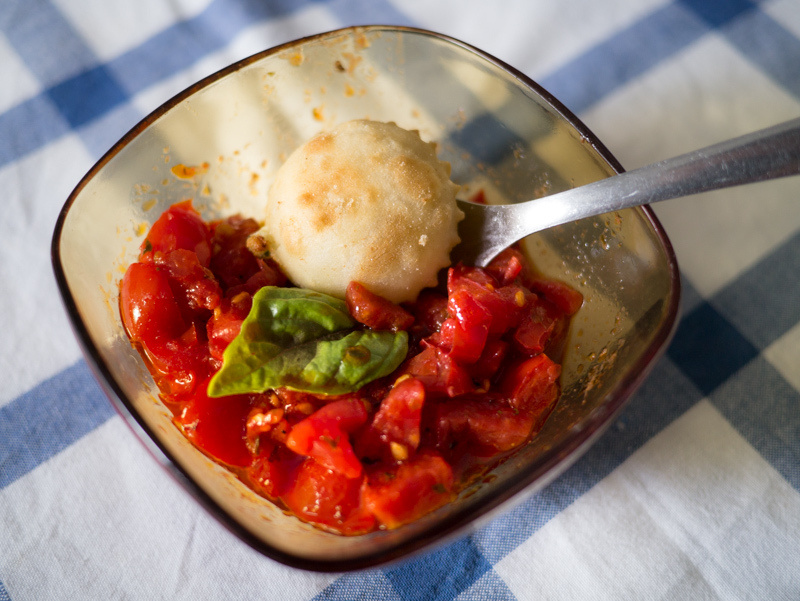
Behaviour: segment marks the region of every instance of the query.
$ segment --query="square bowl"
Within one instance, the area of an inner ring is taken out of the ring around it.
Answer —
[[[621,172],[621,166],[582,123],[546,91],[519,72],[474,47],[433,32],[403,27],[371,26],[339,30],[292,42],[244,59],[204,79],[161,106],[125,135],[83,178],[62,208],[53,237],[52,256],[59,289],[83,352],[101,386],[136,435],[174,479],[235,534],[268,557],[294,567],[323,571],[359,569],[395,560],[454,537],[546,485],[572,464],[610,424],[666,347],[676,324],[680,292],[677,263],[667,236],[649,208],[636,208],[571,223],[529,237],[522,244],[543,276],[564,281],[584,293],[584,304],[571,321],[562,362],[562,397],[540,433],[484,479],[465,489],[454,502],[404,527],[352,537],[331,534],[299,521],[254,492],[195,448],[175,426],[141,357],[128,341],[118,312],[119,281],[150,226],[169,205],[190,197],[206,219],[238,213],[262,219],[266,195],[276,171],[293,149],[315,134],[357,117],[393,122],[437,143],[440,158],[452,164],[452,178],[465,198],[482,189],[489,203],[517,202],[567,189]]]

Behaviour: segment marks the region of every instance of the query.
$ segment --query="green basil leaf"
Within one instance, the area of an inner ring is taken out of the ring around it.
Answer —
[[[262,392],[270,388],[285,387],[310,393],[336,395],[355,391],[371,381],[394,371],[407,355],[408,333],[354,329],[356,324],[343,301],[314,291],[292,288],[264,287],[255,294],[251,311],[242,324],[241,331],[224,352],[222,369],[209,382],[208,395],[214,397],[236,394]]]

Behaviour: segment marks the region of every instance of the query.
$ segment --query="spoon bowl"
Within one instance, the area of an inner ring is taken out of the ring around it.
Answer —
[[[466,215],[459,225],[459,234],[462,241],[451,253],[452,262],[485,266],[504,249],[525,237],[548,228],[584,218],[651,203],[718,189],[800,174],[800,118],[756,132],[579,187],[541,198],[511,205],[487,205],[458,200],[459,206]]]

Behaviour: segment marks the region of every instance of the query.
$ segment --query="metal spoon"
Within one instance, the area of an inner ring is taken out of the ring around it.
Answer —
[[[655,202],[723,188],[788,176],[800,173],[800,118],[772,127],[570,190],[522,203],[506,205],[485,205],[459,200],[458,205],[466,215],[458,227],[462,242],[450,253],[452,261],[485,267],[499,252],[526,236],[544,229],[579,219]]]

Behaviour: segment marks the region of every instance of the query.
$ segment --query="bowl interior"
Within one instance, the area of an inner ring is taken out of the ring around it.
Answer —
[[[440,157],[450,162],[464,198],[482,189],[490,202],[516,202],[581,185],[614,174],[620,167],[590,132],[543,90],[502,63],[460,42],[429,32],[403,28],[369,27],[341,30],[292,43],[246,59],[202,81],[158,109],[121,140],[86,176],[64,206],[54,237],[54,264],[64,300],[85,353],[103,386],[142,441],[182,484],[238,535],[265,554],[293,566],[323,570],[358,568],[394,559],[453,534],[522,492],[534,492],[561,472],[596,438],[647,372],[669,338],[675,322],[678,298],[677,266],[669,242],[649,209],[634,209],[572,223],[531,237],[524,241],[534,263],[545,276],[565,281],[583,292],[586,301],[572,321],[563,359],[562,400],[539,436],[486,479],[465,490],[457,502],[409,526],[359,537],[341,537],[307,526],[251,492],[235,478],[194,449],[173,426],[150,375],[123,332],[118,310],[118,283],[151,223],[172,203],[191,197],[206,217],[240,213],[262,219],[264,200],[275,172],[293,149],[315,133],[356,117],[392,121],[438,143]]]

